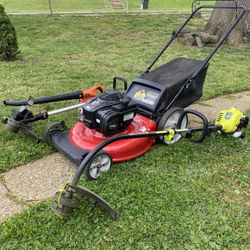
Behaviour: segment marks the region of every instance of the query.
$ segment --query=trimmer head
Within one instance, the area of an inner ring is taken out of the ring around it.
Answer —
[[[22,106],[17,110],[12,110],[10,118],[6,117],[2,117],[2,123],[5,124],[5,128],[9,131],[14,133],[18,133],[21,130],[33,138],[38,142],[40,141],[38,137],[32,130],[32,122],[34,122],[40,120],[44,120],[48,117],[46,112],[44,113],[42,112],[36,115],[35,115],[29,110],[24,106]]]
[[[5,117],[2,119],[2,123],[5,124],[5,127],[8,131],[16,133],[19,131],[20,127],[18,124],[18,122],[12,118],[9,118]]]
[[[52,205],[51,208],[55,213],[57,215],[61,218],[63,218],[69,216],[73,213],[75,208],[79,208],[80,206],[80,200],[74,195],[73,190],[70,189],[62,192],[56,192],[55,197],[54,195],[55,201]]]
[[[93,192],[85,188],[68,185],[67,186],[64,191],[58,192],[55,195],[55,200],[51,207],[51,208],[55,214],[62,218],[70,216],[74,211],[74,209],[79,208],[80,208],[80,199],[85,198],[85,197],[90,199],[93,203],[97,204],[107,211],[114,220],[116,220],[117,216],[117,214],[115,210],[111,207],[112,206],[99,196]]]

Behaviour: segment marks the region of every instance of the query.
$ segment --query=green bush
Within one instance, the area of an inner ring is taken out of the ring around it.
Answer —
[[[14,60],[20,52],[18,48],[18,45],[16,36],[16,32],[14,27],[10,21],[2,5],[0,5],[0,56],[2,60]]]

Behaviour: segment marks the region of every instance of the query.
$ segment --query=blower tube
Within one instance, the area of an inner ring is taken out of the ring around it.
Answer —
[[[63,101],[67,100],[80,99],[84,98],[83,93],[83,91],[79,90],[80,91],[76,91],[68,93],[50,96],[46,96],[32,99],[34,98],[30,97],[28,100],[10,101],[3,101],[4,105],[7,106],[18,106],[38,104],[48,103],[52,102]]]

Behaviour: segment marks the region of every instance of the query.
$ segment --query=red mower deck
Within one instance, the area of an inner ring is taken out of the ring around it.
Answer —
[[[110,154],[112,157],[113,162],[120,162],[132,159],[141,155],[148,151],[151,147],[155,139],[151,137],[146,138],[141,138],[129,139],[115,142],[111,144],[104,148],[104,151]],[[70,131],[70,139],[71,143],[80,148],[87,151],[91,151],[93,149],[99,144],[108,138],[101,133],[95,130],[87,128],[82,122],[77,122]],[[126,134],[144,132],[156,131],[157,127],[156,122],[150,119],[139,114],[137,114],[131,124],[124,131],[118,134]]]

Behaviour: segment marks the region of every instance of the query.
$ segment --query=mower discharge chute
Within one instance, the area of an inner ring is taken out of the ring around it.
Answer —
[[[169,41],[162,49],[150,65],[139,78],[135,78],[129,86],[126,80],[117,76],[113,80],[113,89],[105,92],[99,84],[88,91],[78,91],[71,93],[52,97],[30,98],[26,101],[5,101],[4,105],[21,106],[20,111],[13,111],[11,118],[4,118],[3,122],[10,131],[17,132],[22,129],[34,136],[30,126],[32,122],[46,119],[50,116],[73,109],[78,109],[78,120],[72,128],[68,129],[65,122],[52,123],[47,127],[45,135],[47,142],[74,163],[79,166],[71,182],[68,182],[62,190],[56,194],[52,209],[60,216],[67,216],[80,206],[80,198],[87,197],[93,200],[109,212],[112,218],[116,219],[116,212],[105,200],[87,189],[78,187],[79,178],[84,174],[88,179],[97,179],[111,168],[113,162],[120,162],[132,159],[147,152],[155,142],[160,142],[166,145],[175,143],[184,137],[192,142],[202,142],[206,136],[213,132],[218,132],[222,134],[229,134],[235,137],[244,137],[244,130],[248,124],[248,117],[237,109],[224,110],[218,114],[215,123],[209,123],[206,117],[198,111],[188,109],[183,110],[202,96],[202,90],[210,60],[246,12],[246,8],[242,6],[235,7],[231,6],[222,7],[214,6],[201,6],[195,10],[179,29],[173,33]],[[161,56],[196,13],[202,8],[209,9],[219,9],[236,10],[238,15],[212,51],[203,61],[189,58],[177,58],[151,71],[152,68]],[[80,103],[72,106],[49,112],[41,112],[36,116],[24,106],[31,106],[36,104],[70,99],[81,99]],[[117,81],[123,82],[124,91],[117,91]],[[100,95],[96,95],[96,90],[100,90]]]

